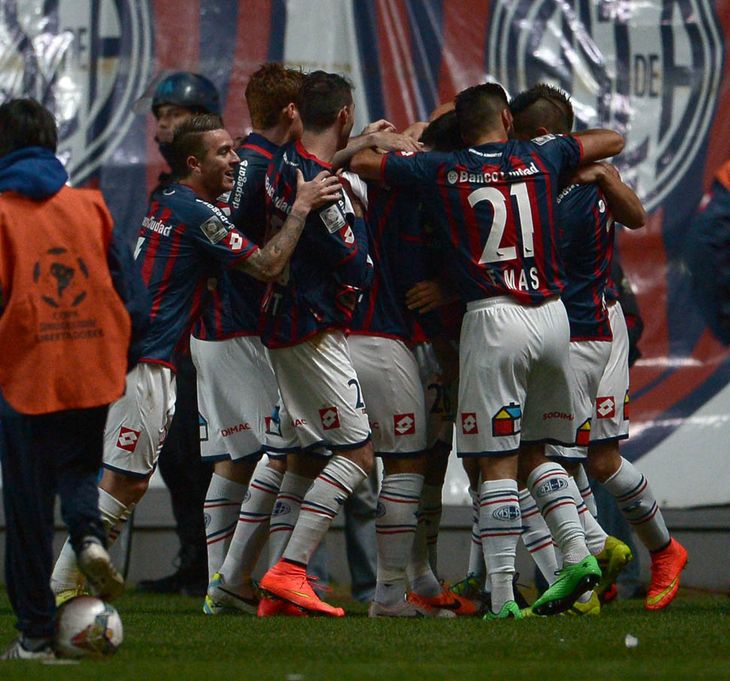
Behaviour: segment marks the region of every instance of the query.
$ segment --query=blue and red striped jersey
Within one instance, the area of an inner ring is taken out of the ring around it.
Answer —
[[[136,265],[149,292],[151,301],[150,324],[142,346],[141,361],[164,364],[175,368],[176,356],[187,344],[190,330],[200,314],[204,291],[207,281],[215,272],[217,263],[230,267],[249,257],[259,248],[233,226],[220,209],[198,197],[190,187],[175,183],[154,195],[140,229],[135,252]]]
[[[614,238],[614,221],[605,198],[599,187],[594,184],[571,184],[558,195],[558,221],[560,232],[560,247],[565,266],[566,284],[561,296],[569,317],[571,332],[571,340],[611,340],[612,336],[606,305],[606,289],[610,277]]]
[[[367,230],[363,219],[356,217],[351,201],[344,192],[342,198],[336,202],[311,211],[292,258],[280,279],[268,287],[263,304],[264,318],[262,341],[266,346],[275,348],[296,345],[328,328],[349,329],[357,302],[370,283],[373,270],[368,254]],[[270,164],[266,179],[266,201],[268,228],[274,232],[283,225],[293,205],[296,193],[296,170],[300,169],[306,182],[324,170],[331,170],[330,164],[312,156],[298,140],[281,147]]]
[[[530,141],[495,142],[449,153],[429,152],[422,153],[396,152],[385,155],[382,164],[382,175],[387,184],[420,188],[427,211],[451,246],[447,266],[452,267],[461,295],[466,302],[499,295],[510,295],[525,304],[538,304],[561,291],[564,285],[562,262],[558,251],[556,215],[560,176],[576,168],[582,156],[582,147],[576,137],[547,135]]]
[[[217,283],[214,289],[209,291],[201,318],[194,331],[195,336],[203,340],[217,340],[246,335],[259,335],[261,326],[260,305],[266,288],[265,284],[244,273],[221,266],[215,278]],[[278,146],[256,133],[251,133],[237,151],[241,161],[236,170],[234,185],[228,200],[231,212],[230,221],[253,242],[259,244],[263,243],[266,225],[265,196],[264,184],[267,168]]]
[[[369,251],[374,265],[373,279],[370,288],[359,303],[354,316],[351,328],[352,334],[375,335],[410,341],[412,336],[410,314],[405,307],[405,294],[412,285],[426,278],[425,242],[422,234],[418,196],[401,190],[387,188],[374,183],[368,183],[368,206],[365,218],[368,232]]]

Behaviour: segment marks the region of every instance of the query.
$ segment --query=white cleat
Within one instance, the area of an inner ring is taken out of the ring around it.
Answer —
[[[394,605],[384,605],[375,601],[371,602],[368,612],[368,617],[440,617],[451,618],[457,616],[453,612],[446,610],[436,609],[413,603],[404,596],[403,600]]]
[[[86,578],[90,593],[106,601],[110,601],[120,596],[124,590],[124,580],[112,563],[109,554],[96,537],[86,537],[77,556],[78,568]]]
[[[42,661],[55,659],[55,654],[50,644],[46,644],[36,651],[28,650],[23,646],[22,637],[18,637],[0,657],[0,661],[17,660],[37,660]]]
[[[203,612],[207,615],[214,615],[239,611],[247,614],[256,615],[259,602],[257,598],[246,598],[224,587],[224,576],[219,572],[213,575],[213,579],[209,583],[207,592],[203,606]]]

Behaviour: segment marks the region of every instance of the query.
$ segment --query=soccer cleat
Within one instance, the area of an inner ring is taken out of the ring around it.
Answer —
[[[679,587],[681,573],[686,565],[688,557],[686,549],[677,541],[672,538],[668,546],[662,550],[651,554],[651,578],[645,601],[645,610],[659,610],[665,608],[675,597]]]
[[[209,584],[207,592],[204,600],[203,609],[204,614],[211,615],[216,615],[227,612],[242,612],[249,614],[256,615],[259,601],[255,598],[246,598],[224,587],[224,577],[220,572],[216,572]]]
[[[609,588],[600,598],[603,606],[617,599],[618,593],[617,585],[614,582]]]
[[[368,611],[368,617],[430,617],[437,616],[433,609],[418,604],[406,597],[398,603],[390,606],[379,603],[375,601],[371,602]]]
[[[23,642],[23,638],[19,637],[8,647],[0,657],[1,661],[18,660],[51,660],[55,659],[55,654],[49,642],[42,645],[36,650],[30,650],[24,647]]]
[[[472,601],[464,597],[454,593],[448,587],[443,587],[441,592],[438,596],[432,597],[425,597],[414,592],[408,593],[408,600],[416,605],[433,609],[437,609],[452,612],[458,616],[472,616],[477,614],[478,608]]]
[[[452,593],[459,596],[473,601],[482,599],[483,593],[482,587],[483,585],[483,580],[480,580],[475,574],[468,574],[465,578],[451,586],[450,589]]]
[[[292,617],[309,617],[308,612],[293,603],[277,598],[262,597],[258,604],[257,615],[259,617],[285,616]]]
[[[260,582],[260,588],[274,596],[290,602],[312,613],[317,613],[334,617],[344,617],[344,609],[332,606],[321,600],[314,591],[311,586],[304,566],[280,559],[264,576]]]
[[[600,615],[601,609],[601,602],[595,590],[592,590],[589,601],[583,602],[576,600],[570,608],[564,613],[568,615],[584,616],[588,615],[595,616]]]
[[[599,598],[603,598],[604,594],[610,589],[611,585],[615,583],[617,577],[624,568],[633,558],[632,553],[628,545],[615,537],[609,535],[606,540],[604,548],[596,557],[602,572],[602,576],[595,590]]]
[[[113,565],[108,553],[96,537],[85,537],[77,556],[78,567],[85,577],[91,594],[106,601],[110,601],[120,596],[124,590],[124,580]]]
[[[493,613],[490,609],[483,617],[483,621],[490,621],[511,619],[520,620],[524,618],[525,616],[516,602],[513,600],[505,602],[504,604],[498,613]]]
[[[535,602],[532,607],[533,611],[539,615],[555,615],[569,609],[580,595],[593,588],[600,580],[601,572],[595,557],[589,556],[578,564],[572,565],[567,565],[557,572],[558,578]]]

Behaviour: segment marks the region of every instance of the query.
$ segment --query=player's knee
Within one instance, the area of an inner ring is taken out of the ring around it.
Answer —
[[[621,462],[621,457],[617,446],[613,443],[604,443],[596,445],[592,445],[589,450],[589,455],[587,463],[587,472],[590,477],[602,483],[612,476],[619,469]]]

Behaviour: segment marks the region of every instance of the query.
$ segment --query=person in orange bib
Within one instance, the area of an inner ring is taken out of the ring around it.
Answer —
[[[98,505],[97,476],[102,460],[104,426],[108,405],[123,394],[133,322],[123,300],[134,287],[125,272],[131,272],[131,253],[125,270],[124,251],[113,244],[112,219],[99,191],[68,188],[66,171],[56,157],[57,129],[52,114],[33,99],[14,99],[0,106],[0,365],[0,449],[6,529],[6,583],[20,635],[0,659],[52,659],[55,604],[49,583],[52,565],[53,509],[56,492],[61,496],[61,512],[80,566],[94,594],[109,600],[123,591],[123,581],[110,561]]]

